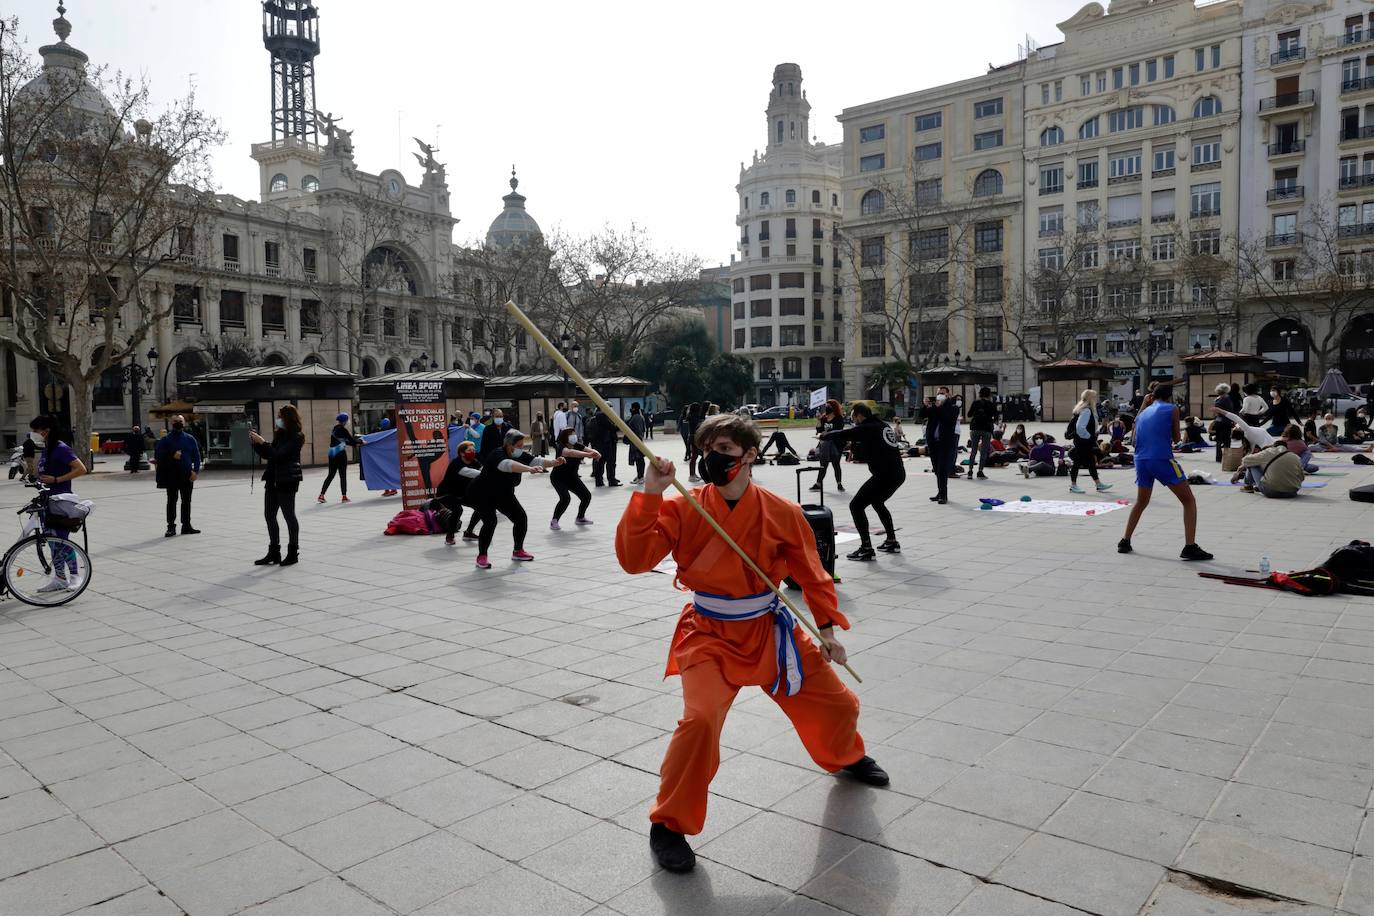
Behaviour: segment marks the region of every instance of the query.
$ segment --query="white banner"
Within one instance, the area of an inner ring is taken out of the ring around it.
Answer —
[[[819,389],[811,391],[809,407],[813,409],[819,407],[824,404],[828,396],[828,388],[823,386]]]

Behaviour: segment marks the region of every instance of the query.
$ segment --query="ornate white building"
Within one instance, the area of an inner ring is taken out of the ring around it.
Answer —
[[[731,306],[731,342],[725,349],[748,358],[755,366],[757,400],[765,405],[807,403],[807,391],[829,385],[833,397],[842,397],[843,322],[839,294],[840,262],[835,240],[841,214],[840,185],[843,149],[810,140],[809,110],[799,65],[785,62],[775,67],[766,115],[767,144],[761,157],[756,150],[751,166],[741,166],[738,194],[739,257],[730,264]]]
[[[314,111],[313,71],[280,67],[283,46],[312,60],[319,48],[318,21],[311,0],[270,0],[264,5],[264,43],[272,55],[274,87],[273,138],[251,147],[261,172],[258,200],[219,194],[210,220],[179,240],[180,259],[154,268],[144,281],[165,316],[146,338],[160,356],[155,378],[141,399],[141,417],[131,417],[132,398],[118,365],[106,372],[92,393],[95,432],[127,431],[132,422],[145,423],[149,407],[178,397],[178,381],[220,366],[322,364],[366,376],[415,368],[474,368],[472,335],[481,285],[455,282],[465,258],[452,237],[458,220],[451,212],[447,175],[433,148],[417,140],[422,177],[414,183],[395,167],[374,175],[356,168],[352,135],[333,114]],[[34,414],[69,412],[69,392],[45,370],[7,348],[0,353],[0,428],[8,439],[23,433]],[[60,18],[59,43],[41,48],[44,81],[55,73],[85,83],[76,101],[110,112],[109,104],[85,77],[86,55],[65,42],[71,25]],[[510,191],[486,236],[489,244],[502,245],[530,238],[540,232],[512,178]],[[484,368],[509,373],[526,367],[511,365]],[[292,102],[304,99],[311,108],[305,113]]]

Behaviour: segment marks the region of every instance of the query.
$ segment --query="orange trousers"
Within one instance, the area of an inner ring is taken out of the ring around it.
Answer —
[[[681,671],[684,712],[672,737],[661,768],[661,786],[649,819],[680,833],[694,836],[702,831],[707,811],[708,788],[720,764],[720,738],[726,716],[741,686],[729,683],[717,663],[708,661]],[[857,730],[859,702],[810,640],[798,639],[805,683],[795,696],[770,695],[792,722],[802,743],[816,764],[832,773],[863,758],[865,745]]]

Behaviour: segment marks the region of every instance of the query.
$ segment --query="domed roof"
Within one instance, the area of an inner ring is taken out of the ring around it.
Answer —
[[[18,90],[13,105],[20,111],[26,104],[39,111],[52,106],[55,100],[62,99],[64,107],[76,116],[64,129],[71,131],[85,130],[93,119],[104,121],[103,127],[111,129],[117,122],[116,112],[108,100],[86,77],[86,67],[90,58],[84,53],[66,42],[72,26],[65,18],[65,8],[60,3],[57,8],[59,15],[52,23],[59,42],[39,48],[44,67],[37,76]]]
[[[504,209],[492,222],[486,236],[486,245],[494,247],[509,247],[526,243],[543,234],[538,224],[525,208],[526,197],[517,192],[518,183],[513,166],[510,182],[511,193],[503,197]]]

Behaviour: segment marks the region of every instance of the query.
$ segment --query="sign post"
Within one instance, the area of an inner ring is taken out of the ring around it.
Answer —
[[[421,508],[433,498],[435,489],[444,476],[448,461],[447,434],[447,408],[442,381],[407,380],[395,382],[396,417],[398,460],[404,508]]]

